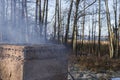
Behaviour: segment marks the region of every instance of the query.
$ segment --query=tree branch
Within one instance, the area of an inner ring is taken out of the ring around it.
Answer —
[[[75,80],[73,76],[70,72],[67,73],[71,76],[72,80]]]
[[[93,2],[84,8],[84,10],[80,11],[78,14],[82,13],[83,11],[95,3],[97,0],[94,0]],[[81,16],[80,14],[78,17],[78,20]]]

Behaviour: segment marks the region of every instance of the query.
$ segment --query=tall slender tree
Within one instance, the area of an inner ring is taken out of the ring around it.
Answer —
[[[41,4],[41,0],[37,1],[40,3],[38,3],[39,9],[39,27],[40,31],[39,29],[40,33],[40,36],[42,36],[42,26],[43,28],[42,23],[42,15]]]
[[[108,29],[109,39],[109,48],[110,58],[113,58],[114,52],[114,48],[113,43],[114,33],[112,32],[111,23],[110,14],[108,4],[108,0],[104,0],[106,8],[106,16]]]
[[[84,8],[83,6],[83,11],[82,24],[82,44],[81,48],[83,49],[84,45],[84,36],[85,24],[85,13],[86,15],[85,10],[85,6],[86,8],[85,3],[86,0],[84,0],[83,4]]]
[[[98,42],[98,55],[100,58],[100,52],[101,46],[100,42],[101,36],[101,12],[100,14],[101,10],[101,0],[98,1],[99,5],[99,9],[98,22],[99,29]]]
[[[69,8],[67,21],[66,28],[65,39],[65,43],[67,43],[68,38],[69,34],[68,36],[69,32],[70,19],[72,11],[73,4],[73,0],[71,0],[70,7]]]
[[[72,42],[73,50],[75,53],[77,57],[77,24],[78,18],[77,20],[78,16],[78,13],[80,0],[76,0],[75,3],[75,7],[74,20],[73,27],[72,38]]]
[[[118,49],[119,43],[118,34],[118,30],[117,17],[117,7],[118,3],[117,5],[117,0],[113,0],[114,6],[113,7],[114,13],[114,17],[115,21],[114,19],[115,23],[114,34],[115,35],[114,44],[114,57],[117,58],[118,58]]]
[[[48,0],[46,0],[46,10],[45,23],[45,30],[44,28],[45,31],[44,32],[45,36],[45,40],[47,40],[47,24],[48,12]]]

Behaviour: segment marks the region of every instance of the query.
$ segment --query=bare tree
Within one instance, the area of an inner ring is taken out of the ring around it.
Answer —
[[[108,4],[108,0],[105,0],[106,12],[106,16],[108,29],[109,39],[109,48],[110,58],[113,58],[114,52],[114,48],[113,43],[114,33],[112,31],[110,18],[110,14]]]
[[[83,13],[82,22],[82,43],[81,47],[85,47],[83,46],[84,44],[84,36],[85,24],[85,13],[86,15],[85,10],[85,6],[86,8],[85,3],[86,0],[84,0],[83,7],[84,5],[83,9]]]
[[[1,26],[4,26],[5,18],[5,0],[1,0],[0,3],[0,18],[1,18],[0,22]],[[0,40],[3,41],[3,30],[0,30]]]
[[[60,22],[60,2],[59,4],[60,0],[57,0],[57,15],[58,21],[58,25],[57,38],[58,42],[60,42],[60,27],[61,29]]]
[[[47,38],[47,23],[48,11],[48,0],[46,2],[46,11],[45,24],[45,32],[44,30],[45,37],[45,41]]]
[[[114,6],[113,5],[114,12],[115,24],[114,33],[115,37],[114,42],[114,57],[117,58],[118,58],[118,54],[119,42],[119,37],[118,39],[119,35],[118,37],[118,31],[117,18],[117,0],[113,0]]]
[[[72,40],[73,51],[76,53],[76,57],[77,55],[77,23],[78,13],[80,0],[76,0],[75,4],[75,8],[74,19],[73,27]]]
[[[67,21],[66,28],[65,39],[65,43],[67,43],[67,42],[69,31],[70,19],[70,18],[72,11],[73,4],[73,0],[71,0],[70,6],[69,9]]]
[[[91,32],[92,36],[91,35],[92,38],[92,42],[93,44],[94,32],[94,15],[92,15],[92,34]]]
[[[27,10],[27,0],[22,0],[22,22],[25,27],[26,28],[22,31],[26,34],[24,35],[25,37],[25,41],[28,42],[28,31],[27,26],[28,28],[28,22],[27,24],[28,20],[28,16],[27,13],[28,15]]]
[[[101,0],[97,1],[99,2],[99,9],[98,22],[99,29],[99,33],[98,37],[99,35],[98,42],[98,55],[100,58],[100,51],[101,45],[100,44],[101,32],[101,12],[100,14],[101,10]]]
[[[56,29],[57,24],[56,26],[57,18],[57,0],[56,0],[55,7],[55,15],[54,19],[55,17],[54,22],[54,38],[53,36],[54,40],[56,39],[57,27]]]
[[[119,1],[118,5],[118,9],[119,13],[118,11],[119,16],[118,23],[118,56],[120,59],[120,56],[119,51],[120,53],[119,49],[120,45],[119,46],[120,40],[120,1]]]
[[[46,6],[46,0],[44,0],[44,2],[42,12],[42,16],[41,20],[42,18],[41,23],[42,27],[41,25],[41,29],[40,32],[41,30],[40,34],[42,35],[44,23],[45,23],[45,14],[46,10],[45,12]]]
[[[43,28],[42,23],[42,15],[41,4],[41,0],[38,1],[39,11],[39,24],[40,32],[40,36],[42,36],[42,26]]]

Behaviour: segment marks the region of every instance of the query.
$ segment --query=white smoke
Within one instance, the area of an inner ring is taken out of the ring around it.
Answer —
[[[11,0],[0,0],[0,42],[3,43],[10,43],[14,44],[18,43],[16,44],[27,43],[36,44],[43,43],[44,41],[42,37],[40,37],[40,32],[39,34],[40,29],[38,25],[36,26],[35,27],[35,9],[32,10],[34,10],[31,14],[31,12],[29,12],[30,8],[31,7],[25,8],[25,6],[23,10],[22,5],[24,5],[26,4],[22,4],[21,1],[22,0],[12,0],[12,3]],[[14,2],[15,1],[17,2]]]

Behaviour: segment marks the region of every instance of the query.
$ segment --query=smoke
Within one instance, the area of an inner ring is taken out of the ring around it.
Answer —
[[[42,24],[39,28],[39,25],[36,25],[35,20],[35,13],[35,9],[32,10],[34,10],[31,14],[31,12],[29,12],[30,8],[31,8],[33,7],[28,7],[28,5],[24,3],[21,2],[21,0],[0,0],[0,42],[3,43],[8,43],[17,44],[15,43],[20,44],[18,43],[22,44],[26,43],[37,44],[43,43],[46,41],[42,38],[44,37],[40,37],[40,27],[42,27]]]

